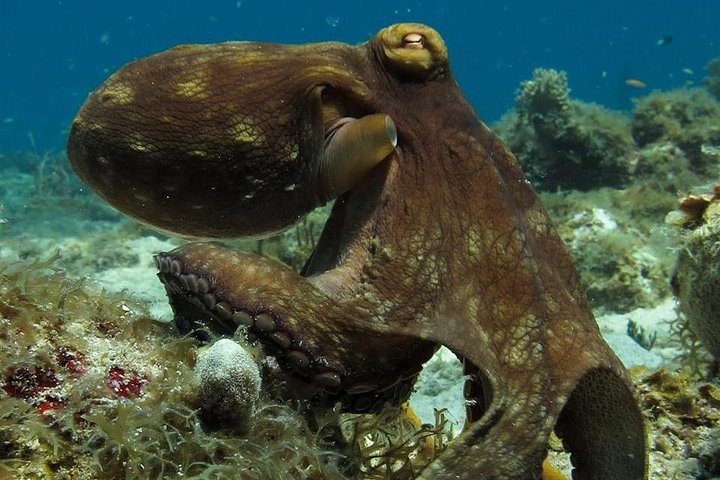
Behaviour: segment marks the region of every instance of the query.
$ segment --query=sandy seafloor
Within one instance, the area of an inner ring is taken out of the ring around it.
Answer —
[[[46,258],[56,251],[61,255],[57,265],[71,276],[83,277],[101,289],[123,295],[135,302],[145,304],[154,318],[170,321],[173,315],[166,301],[164,289],[158,280],[152,258],[153,253],[169,250],[188,240],[169,237],[155,232],[120,215],[82,187],[71,171],[62,154],[51,153],[42,156],[33,153],[24,155],[0,155],[0,259],[3,263]],[[619,312],[600,307],[595,314],[605,339],[628,368],[633,367],[635,380],[649,376],[659,368],[673,373],[684,366],[678,360],[682,353],[672,340],[669,325],[678,318],[676,303],[668,290],[657,296],[651,305]],[[678,479],[711,478],[706,465],[719,460],[702,457],[718,457],[717,444],[720,439],[720,426],[699,426],[691,446],[683,437],[679,420],[662,417],[663,424],[654,424],[650,430],[651,479]],[[445,408],[456,433],[461,431],[464,420],[463,380],[461,367],[451,352],[442,348],[427,365],[417,384],[410,401],[412,407],[423,421],[432,422],[435,408]],[[583,224],[591,230],[583,241],[592,242],[594,238],[623,230],[622,224],[605,218],[614,214],[595,207],[583,210],[582,202],[578,202],[578,210],[570,218],[588,217]],[[646,349],[626,333],[629,319],[641,327],[647,337],[657,337],[652,348]],[[653,241],[672,253],[673,246],[668,234],[660,234]],[[551,455],[568,474],[568,460],[562,455]],[[697,376],[696,382],[710,382],[716,386],[718,381]],[[664,228],[658,221],[656,233]]]

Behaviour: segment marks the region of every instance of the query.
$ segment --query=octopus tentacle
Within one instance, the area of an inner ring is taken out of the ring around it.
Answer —
[[[250,253],[231,250],[215,244],[194,243],[169,252],[156,255],[155,259],[178,323],[200,321],[221,333],[231,333],[242,324],[261,341],[266,352],[277,357],[281,365],[289,374],[302,379],[315,387],[324,404],[340,401],[346,410],[358,412],[376,411],[386,402],[397,404],[407,399],[422,364],[435,352],[434,344],[368,327],[367,313],[350,305],[340,303],[288,268],[269,259]],[[372,353],[345,348],[360,343],[366,344]],[[416,353],[406,357],[407,351]]]
[[[485,410],[480,418],[466,425],[464,432],[457,438],[439,458],[425,469],[418,478],[423,479],[446,479],[455,478],[451,472],[483,472],[479,478],[499,480],[541,480],[542,460],[546,457],[549,431],[545,426],[548,420],[547,414],[539,403],[532,405],[528,398],[525,386],[521,381],[515,386],[510,386],[507,393],[494,395],[495,401]],[[521,416],[523,425],[535,427],[519,429],[516,427]],[[520,400],[511,402],[510,398]]]
[[[571,454],[571,460],[575,469],[575,477],[588,480],[618,480],[643,478],[645,466],[645,432],[642,414],[637,410],[635,398],[625,381],[615,373],[603,368],[591,370],[584,375],[577,384],[561,413],[556,427],[556,431]],[[623,434],[617,435],[617,424],[623,425]]]

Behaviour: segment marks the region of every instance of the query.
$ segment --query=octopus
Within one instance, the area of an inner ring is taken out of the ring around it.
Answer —
[[[125,65],[89,96],[72,124],[66,151],[75,171],[93,190],[120,211],[159,229],[204,239],[154,256],[178,325],[190,330],[202,324],[229,335],[242,325],[256,336],[289,378],[306,388],[307,397],[327,405],[339,403],[348,412],[375,412],[385,404],[407,400],[421,367],[443,344],[465,365],[467,418],[463,433],[418,476],[422,479],[538,479],[553,430],[570,453],[576,479],[629,480],[647,477],[647,448],[644,421],[626,370],[601,336],[568,251],[511,152],[477,116],[451,73],[447,48],[441,36],[429,26],[409,23],[388,26],[360,46],[334,42],[299,45],[241,42],[181,46]],[[257,254],[232,249],[210,240],[233,237],[259,237],[280,231],[329,200],[335,201],[318,243],[300,272]]]

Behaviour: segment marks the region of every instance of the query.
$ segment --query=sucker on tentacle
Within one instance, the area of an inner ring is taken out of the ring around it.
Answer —
[[[324,391],[317,396],[323,404],[330,406],[339,401],[346,411],[358,413],[378,412],[386,402],[397,406],[408,398],[420,370],[414,371],[386,384],[359,382],[346,379],[342,367],[334,369],[328,365],[328,361],[302,346],[303,340],[287,329],[281,317],[270,308],[252,304],[240,305],[218,292],[208,272],[186,272],[183,261],[166,252],[153,256],[159,272],[158,276],[166,287],[176,313],[176,324],[184,334],[207,326],[220,333],[232,335],[238,327],[244,326],[262,342],[267,353],[276,356],[285,367],[286,372],[307,381]],[[187,314],[191,317],[200,321],[186,321]]]

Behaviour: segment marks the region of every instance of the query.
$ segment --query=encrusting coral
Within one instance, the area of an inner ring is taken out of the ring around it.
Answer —
[[[252,355],[239,344],[229,339],[221,339],[199,353],[195,369],[199,382],[199,400],[201,407],[203,420],[214,427],[238,433],[247,431],[249,422],[260,394],[261,381],[260,372]]]
[[[566,72],[539,68],[534,71],[532,79],[522,83],[516,99],[516,110],[503,118],[495,128],[517,157],[529,179],[542,190],[554,190],[558,188],[585,190],[602,186],[621,186],[627,182],[633,170],[633,154],[635,147],[629,132],[629,121],[623,116],[599,106],[570,99]]]
[[[662,479],[715,479],[720,477],[720,386],[716,383],[699,380],[684,372],[673,372],[663,369],[652,372],[639,368],[631,371],[640,394],[643,411],[653,427],[649,433],[650,438],[651,478]]]

